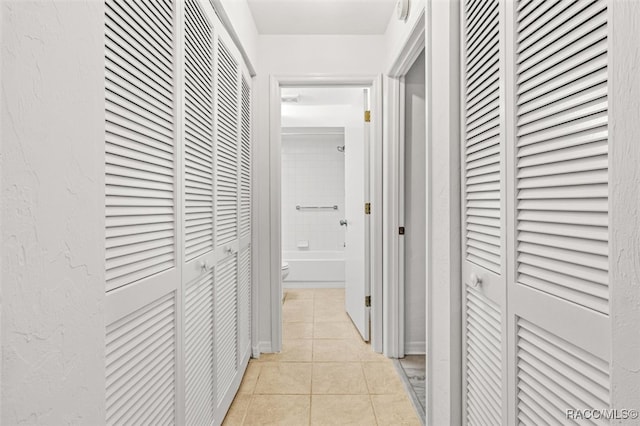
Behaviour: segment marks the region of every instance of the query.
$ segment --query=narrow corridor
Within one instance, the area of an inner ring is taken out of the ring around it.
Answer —
[[[320,425],[356,424],[361,425],[420,425],[417,416],[391,360],[372,351],[369,345],[363,342],[344,310],[344,289],[297,289],[286,291],[283,309],[283,351],[277,354],[263,354],[259,360],[251,360],[238,393],[225,420],[224,425],[255,425],[259,424]]]

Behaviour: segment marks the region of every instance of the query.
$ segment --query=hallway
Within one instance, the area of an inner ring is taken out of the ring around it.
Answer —
[[[344,289],[286,289],[283,310],[283,352],[275,354],[264,354],[258,359],[251,359],[239,391],[223,424],[228,425],[283,424],[300,425],[308,424],[317,425],[356,424],[365,425],[420,425],[419,421],[391,360],[371,351],[370,347],[362,341],[344,310]]]

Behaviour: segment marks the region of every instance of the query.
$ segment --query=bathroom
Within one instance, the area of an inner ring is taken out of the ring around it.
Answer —
[[[345,249],[347,242],[348,223],[345,201],[351,198],[364,199],[364,157],[346,162],[346,154],[350,147],[355,152],[362,148],[364,139],[364,111],[369,89],[346,87],[337,88],[282,88],[282,99],[281,143],[282,151],[282,235],[283,293],[288,288],[345,288]]]

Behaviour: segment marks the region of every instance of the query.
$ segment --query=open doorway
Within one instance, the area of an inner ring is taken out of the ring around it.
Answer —
[[[425,262],[427,237],[425,216],[426,208],[426,189],[424,183],[426,179],[426,111],[425,56],[424,49],[418,56],[402,79],[401,90],[401,109],[400,172],[400,191],[399,220],[404,231],[401,238],[400,275],[404,291],[403,334],[399,364],[408,384],[418,413],[425,419],[426,391],[426,321],[425,302],[427,286]]]
[[[382,352],[382,175],[381,76],[364,77],[271,77],[271,159],[273,165],[271,177],[272,219],[271,286],[271,348],[273,352],[286,351],[283,323],[292,321],[290,309],[283,309],[283,301],[292,301],[306,322],[312,322],[316,305],[296,299],[309,298],[311,294],[330,294],[337,297],[326,301],[315,313],[328,312],[331,318],[342,320],[348,324],[358,342],[369,352]],[[298,332],[306,327],[298,324]]]
[[[281,89],[281,177],[281,221],[283,320],[283,338],[294,329],[299,331],[300,324],[293,326],[288,323],[311,322],[312,315],[314,337],[321,335],[331,338],[350,336],[353,330],[365,342],[370,341],[370,307],[366,304],[370,296],[369,263],[369,221],[365,206],[369,197],[369,87],[305,87],[285,88]]]

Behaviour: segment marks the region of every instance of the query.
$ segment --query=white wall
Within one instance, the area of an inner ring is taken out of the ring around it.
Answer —
[[[609,224],[610,258],[609,275],[612,340],[611,378],[613,385],[611,391],[612,408],[619,409],[640,407],[640,335],[638,331],[640,324],[640,193],[638,189],[640,185],[640,145],[638,138],[640,123],[638,116],[640,109],[640,81],[637,77],[640,72],[640,33],[637,28],[640,23],[640,3],[633,1],[611,1],[609,16],[609,112]],[[629,421],[618,421],[613,424],[623,424]]]
[[[272,233],[272,219],[270,215],[271,198],[270,177],[280,166],[280,161],[270,157],[269,134],[270,136],[269,109],[270,76],[298,76],[307,74],[324,75],[373,75],[382,73],[384,61],[380,46],[384,44],[384,36],[275,36],[260,36],[258,43],[258,64],[259,72],[254,90],[257,90],[257,121],[254,164],[256,202],[254,213],[257,219],[254,228],[257,232],[257,241],[254,247],[259,256],[255,266],[258,289],[261,295],[259,302],[259,338],[262,349],[266,351],[270,350],[271,333],[270,284],[271,276],[277,276],[281,271],[270,271],[270,254],[272,238],[280,238]]]
[[[249,69],[252,73],[257,72],[258,54],[258,33],[252,13],[246,0],[213,0],[212,2],[216,8],[224,24],[228,26],[227,30],[236,43]]]
[[[425,56],[422,52],[405,77],[405,157],[405,221],[406,233],[404,238],[405,250],[405,354],[425,353],[425,311],[426,271],[424,267],[426,254],[426,224],[425,220],[426,202],[425,182],[426,178],[426,141],[425,76]]]
[[[2,44],[1,48],[2,78],[2,163],[1,167],[2,233],[2,424],[103,424],[105,419],[104,292],[104,3],[91,0],[65,2],[2,2]]]
[[[461,380],[461,301],[460,168],[460,115],[459,111],[460,81],[460,1],[430,0],[426,20],[427,142],[427,232],[431,234],[427,241],[427,280],[430,284],[427,289],[427,407],[427,424],[440,425],[462,425],[460,388]]]
[[[344,251],[345,229],[338,223],[344,216],[345,186],[344,153],[339,152],[335,147],[345,145],[344,133],[339,134],[316,134],[326,128],[316,128],[305,131],[317,133],[300,134],[305,128],[295,128],[292,135],[282,134],[282,250],[310,252],[317,251]],[[296,209],[296,205],[305,206],[338,206],[337,210],[329,209],[318,210],[306,209]],[[306,243],[306,248],[298,245]]]

